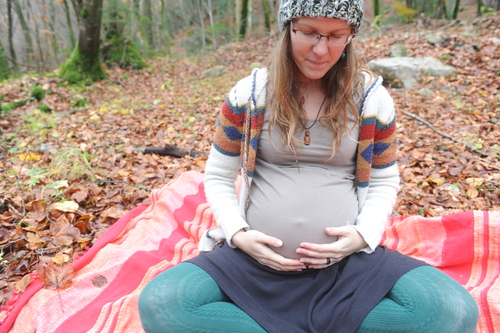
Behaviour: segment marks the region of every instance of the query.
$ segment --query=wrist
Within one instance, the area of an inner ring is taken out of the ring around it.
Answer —
[[[238,246],[238,241],[241,235],[246,232],[246,229],[244,228],[241,229],[235,232],[231,238],[231,242],[235,245]]]

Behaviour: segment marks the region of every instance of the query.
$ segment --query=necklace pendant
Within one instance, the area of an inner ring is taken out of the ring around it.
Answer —
[[[305,133],[304,139],[304,143],[305,145],[309,145],[310,143],[310,134],[309,130],[306,130]]]

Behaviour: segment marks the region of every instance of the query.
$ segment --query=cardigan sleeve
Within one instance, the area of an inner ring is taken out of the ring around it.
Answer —
[[[234,247],[231,241],[233,235],[241,229],[248,229],[249,227],[244,218],[240,213],[239,201],[234,183],[237,177],[240,164],[239,160],[239,156],[230,156],[222,154],[213,144],[205,169],[205,179],[204,181],[206,197],[219,228],[221,229],[223,236],[231,247]]]
[[[368,183],[368,187],[359,189],[357,191],[364,191],[364,201],[361,206],[354,228],[361,234],[369,246],[361,251],[369,253],[373,252],[380,242],[384,231],[387,220],[391,213],[396,200],[397,193],[399,189],[399,173],[396,160],[396,128],[395,113],[393,101],[384,87],[379,86],[368,103],[367,109],[374,118],[374,131],[373,143],[371,146],[371,154],[361,153],[366,158],[371,159],[371,164]]]
[[[240,168],[241,142],[242,144],[244,120],[248,102],[250,78],[248,77],[239,81],[236,86],[232,88],[222,107],[219,118],[217,122],[214,140],[206,166],[204,183],[206,197],[220,230],[214,234],[222,234],[229,246],[234,247],[231,241],[233,235],[240,230],[249,228],[242,211],[235,185],[235,181],[238,175]]]

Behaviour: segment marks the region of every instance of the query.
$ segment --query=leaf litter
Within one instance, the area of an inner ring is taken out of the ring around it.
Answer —
[[[167,144],[190,151],[209,152],[220,106],[230,88],[249,73],[251,64],[264,61],[275,40],[274,36],[263,39],[230,44],[209,54],[190,59],[148,60],[150,67],[140,70],[109,69],[109,79],[86,87],[69,87],[56,78],[30,77],[9,81],[9,85],[0,87],[5,102],[28,98],[32,85],[45,86],[54,113],[43,114],[37,108],[41,102],[31,102],[0,118],[0,263],[0,303],[4,304],[27,287],[36,271],[43,280],[45,288],[56,289],[69,287],[73,273],[71,266],[116,220],[141,203],[148,203],[150,190],[161,187],[183,172],[190,170],[203,171],[206,160],[204,156],[178,158],[142,153],[133,147],[163,147]],[[395,102],[398,119],[397,139],[399,143],[398,164],[401,175],[401,188],[394,211],[394,216],[419,215],[430,217],[476,209],[483,210],[500,210],[500,148],[499,144],[500,116],[500,47],[493,39],[500,34],[500,14],[439,30],[438,25],[429,30],[406,26],[356,38],[358,53],[364,61],[388,56],[392,46],[401,42],[412,57],[433,56],[458,69],[459,73],[447,79],[428,77],[411,89],[388,88]],[[434,132],[426,125],[404,114],[400,110],[410,112],[455,138],[487,153],[484,157]],[[216,79],[202,78],[203,70],[221,64],[226,65],[226,73]],[[441,45],[428,44],[425,37],[437,31],[442,33],[446,42]],[[96,288],[107,284],[105,276],[96,276],[93,281]],[[419,89],[430,88],[431,93],[420,94]]]

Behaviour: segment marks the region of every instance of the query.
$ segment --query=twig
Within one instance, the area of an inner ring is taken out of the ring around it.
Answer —
[[[427,126],[432,130],[438,134],[451,140],[457,143],[464,144],[466,148],[472,151],[473,152],[479,153],[481,156],[486,157],[490,156],[489,154],[482,151],[474,148],[469,144],[466,143],[438,130],[431,124],[427,121],[412,113],[402,110],[400,110],[402,113],[421,122]]]
[[[101,148],[107,146],[121,144],[125,143],[123,141],[119,141],[117,142],[113,142],[107,143],[100,145],[92,147],[92,149],[96,149]]]

